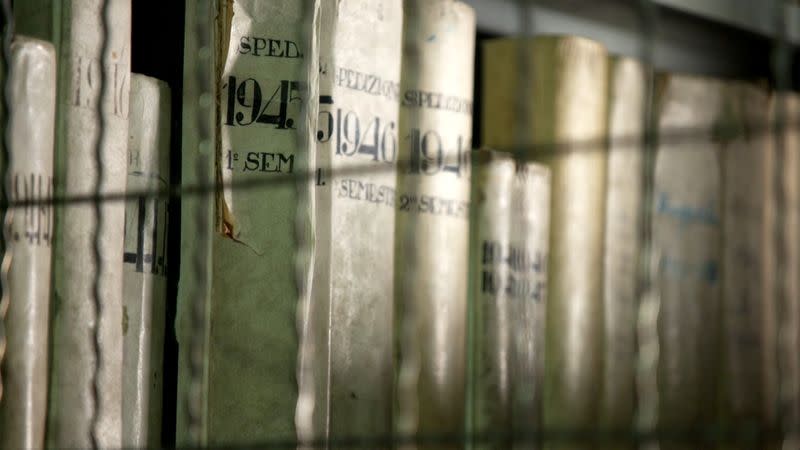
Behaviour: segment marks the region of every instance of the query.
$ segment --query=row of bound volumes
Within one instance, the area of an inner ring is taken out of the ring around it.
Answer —
[[[167,204],[163,197],[149,194],[169,187],[170,90],[164,82],[130,72],[131,2],[115,0],[107,1],[107,33],[102,25],[102,2],[95,0],[15,2],[16,33],[10,48],[7,85],[8,128],[2,131],[9,154],[5,192],[12,205],[8,210],[4,238],[6,263],[10,260],[5,295],[2,372],[2,396],[0,400],[0,448],[36,448],[149,446],[157,442],[161,416],[166,257]],[[102,200],[126,192],[131,195],[123,202]]]
[[[628,432],[610,447],[631,447],[634,429],[688,430],[718,425],[765,431],[800,429],[800,132],[800,97],[751,83],[656,72],[631,58],[609,55],[601,44],[575,35],[490,40],[483,45],[482,150],[471,149],[476,13],[458,0],[222,0],[186,3],[181,158],[170,156],[170,90],[164,82],[130,72],[131,0],[51,0],[17,2],[15,37],[9,62],[8,195],[12,203],[5,244],[11,257],[0,397],[0,447],[158,447],[163,427],[177,427],[177,444],[240,445],[278,441],[330,441],[326,448],[345,448],[353,438],[370,448],[393,448],[386,437],[430,437],[408,448],[460,448],[464,432],[500,436],[478,448],[561,448],[536,436],[541,430]],[[208,194],[180,198],[180,266],[178,299],[167,299],[167,221],[177,217],[163,193],[178,183],[190,190],[210,184]],[[162,415],[165,329],[174,325],[179,345],[176,417]],[[169,160],[182,162],[182,181],[169,181]],[[165,304],[178,304],[176,323],[165,323]],[[697,448],[664,440],[664,448]],[[96,200],[125,193],[125,202]]]

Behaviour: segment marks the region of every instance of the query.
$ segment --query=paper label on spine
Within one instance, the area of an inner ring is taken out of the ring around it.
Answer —
[[[221,145],[217,159],[219,175],[224,187],[222,200],[218,207],[219,228],[223,234],[263,255],[275,247],[274,227],[286,228],[294,219],[293,215],[280,214],[283,220],[275,218],[274,205],[289,205],[294,185],[286,180],[279,185],[280,180],[296,173],[297,159],[307,157],[298,147],[298,128],[307,87],[299,70],[305,63],[302,35],[303,2],[260,2],[248,0],[234,1],[227,57],[220,82]]]

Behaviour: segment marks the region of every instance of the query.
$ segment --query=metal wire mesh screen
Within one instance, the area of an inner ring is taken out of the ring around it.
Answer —
[[[642,136],[628,137],[628,144],[642,155],[640,180],[643,191],[637,238],[641,245],[635,262],[636,276],[635,415],[630,427],[615,429],[599,426],[569,429],[538,427],[512,432],[480,429],[467,418],[464,432],[437,434],[413,433],[365,434],[345,437],[276,436],[274,440],[252,442],[248,447],[271,448],[357,448],[433,447],[506,448],[569,445],[586,448],[627,446],[706,448],[719,445],[797,448],[800,443],[797,382],[789,360],[800,351],[794,338],[798,319],[787,287],[798,274],[789,272],[791,253],[800,243],[786,225],[790,212],[797,208],[787,190],[791,182],[784,169],[795,149],[786,144],[785,131],[798,125],[788,120],[787,104],[778,100],[775,119],[754,132],[772,135],[775,145],[770,203],[776,205],[768,241],[774,255],[770,294],[774,303],[776,383],[777,401],[774,426],[733,427],[718,420],[686,428],[660,427],[659,368],[659,320],[664,307],[657,277],[664,263],[653,237],[653,214],[658,202],[654,188],[657,145],[670,141],[691,142],[705,132],[691,127],[658,134],[657,112],[656,44],[663,5],[649,0],[624,3],[637,14],[638,58],[646,68]],[[108,192],[101,189],[105,180],[103,148],[107,126],[103,100],[114,93],[107,84],[110,77],[107,65],[99,64],[98,94],[93,105],[98,117],[94,164],[98,169],[95,192],[81,196],[57,196],[36,200],[12,198],[11,159],[20,149],[11,149],[9,119],[15,107],[8,82],[4,85],[2,175],[4,181],[1,200],[4,225],[0,310],[0,363],[10,355],[6,343],[6,312],[15,299],[9,297],[8,274],[14,260],[8,244],[15,240],[10,233],[13,217],[31,206],[93,204],[95,229],[87,230],[94,239],[95,282],[90,300],[96,315],[92,323],[95,362],[91,396],[95,405],[87,434],[94,448],[103,446],[98,439],[99,400],[98,374],[106,360],[100,344],[100,316],[105,303],[100,285],[108,268],[101,264],[101,236],[104,231],[102,203],[152,198],[170,202],[170,226],[172,286],[177,285],[178,274],[191,273],[190,314],[186,319],[190,336],[187,347],[177,350],[189,356],[188,388],[178,394],[174,360],[178,357],[174,348],[165,354],[165,387],[162,445],[175,446],[176,411],[184,411],[189,441],[177,445],[205,446],[216,441],[209,427],[209,357],[214,237],[218,197],[230,190],[255,190],[267,197],[281,186],[294,185],[307,196],[297,201],[307,206],[313,196],[303,190],[320,181],[320,172],[310,167],[255,182],[251,180],[226,183],[217,176],[214,155],[218,140],[219,100],[215,98],[220,64],[215,48],[221,32],[217,20],[218,3],[213,0],[186,1],[185,40],[191,40],[192,58],[185,58],[185,83],[174,90],[174,104],[191,104],[182,121],[192,121],[191,133],[172,140],[171,164],[181,167],[181,141],[195,146],[193,168],[172,179],[170,186],[159,190]],[[771,1],[769,9],[775,23],[770,43],[769,75],[775,91],[791,90],[794,44],[788,38],[783,2]],[[11,79],[11,45],[15,35],[12,1],[3,0],[3,80]],[[536,36],[535,0],[521,0],[514,4],[521,36]],[[529,92],[520,92],[514,105],[517,132],[524,132],[537,118],[532,115]],[[601,142],[548,142],[535,149],[540,155],[555,154],[563,145],[576,153],[607,144],[604,136]],[[107,19],[109,0],[101,0],[102,55],[109,51],[107,37],[114,32]],[[520,79],[531,78],[536,65],[520,50],[515,66]],[[300,271],[289,275],[299,280],[298,315],[306,314],[308,288]],[[298,253],[311,259],[313,239],[297,231]],[[384,170],[373,165],[359,165],[337,170],[337,176]],[[179,230],[192,229],[194,246],[178,249]],[[514,137],[519,155],[531,152],[523,136]],[[303,369],[313,374],[325,368],[303,364],[296,377],[301,378]],[[482,99],[480,84],[476,82],[475,110]],[[173,132],[181,133],[179,114],[174,114]],[[7,377],[0,370],[0,403]],[[193,217],[190,229],[180,226],[181,218]],[[476,111],[474,135],[478,136],[481,116]],[[149,24],[133,22],[134,34]],[[297,216],[296,230],[302,230],[303,217]],[[168,300],[174,312],[175,289]],[[479,56],[475,74],[482,70]],[[277,415],[286,411],[269,411]]]

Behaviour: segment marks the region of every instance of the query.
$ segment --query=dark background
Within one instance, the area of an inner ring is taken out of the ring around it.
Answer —
[[[132,0],[132,71],[160,79],[168,83],[172,92],[170,179],[173,188],[179,187],[181,179],[181,139],[184,21],[185,0]],[[164,345],[163,384],[163,409],[162,446],[175,447],[175,422],[177,402],[177,372],[178,350],[174,326],[180,262],[180,199],[172,198],[169,204],[167,259],[167,286],[166,325]]]

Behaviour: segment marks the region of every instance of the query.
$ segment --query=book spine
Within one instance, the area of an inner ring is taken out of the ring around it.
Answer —
[[[635,401],[637,294],[637,279],[640,231],[642,212],[644,144],[643,135],[645,104],[645,68],[634,59],[615,57],[610,64],[608,125],[609,133],[608,167],[606,193],[604,276],[603,294],[605,335],[603,393],[600,416],[603,426],[612,429],[628,429],[633,426]]]
[[[512,185],[513,191],[511,233],[506,260],[510,272],[506,288],[509,296],[508,323],[511,339],[511,352],[509,356],[511,376],[511,418],[512,432],[524,436],[532,430],[540,430],[543,420],[545,346],[545,328],[550,227],[551,172],[546,166],[534,163],[518,163]],[[514,449],[527,449],[535,447],[532,442],[523,442],[514,445]]]
[[[396,431],[403,433],[437,434],[462,432],[464,427],[466,356],[466,339],[471,130],[472,125],[474,54],[476,20],[474,10],[462,2],[451,0],[426,1],[415,0],[404,3],[405,13],[398,156],[402,166],[398,175],[395,294],[398,346]]]
[[[59,447],[90,447],[94,440],[100,447],[119,447],[121,443],[121,386],[123,350],[122,323],[122,279],[124,204],[120,202],[102,202],[98,205],[90,203],[71,203],[57,208],[54,272],[53,351],[48,436],[52,436],[52,445]],[[131,0],[109,0],[107,4],[107,35],[102,28],[103,9],[100,0],[71,0],[62,4],[57,116],[56,193],[68,197],[125,192],[130,69]],[[101,98],[100,79],[102,75],[105,96]],[[96,162],[96,145],[99,149],[100,165]],[[102,222],[95,217],[98,210]],[[103,111],[98,114],[98,103]]]
[[[135,448],[159,446],[161,429],[162,374],[166,297],[166,247],[168,204],[159,194],[169,188],[170,112],[170,91],[165,82],[134,73],[131,79],[127,192],[139,196],[128,200],[126,205],[123,265],[123,303],[124,307],[123,328],[124,341],[123,384],[123,445]]]
[[[402,2],[398,0],[344,0],[322,3],[322,44],[320,62],[320,106],[318,130],[318,166],[320,170],[316,188],[318,245],[315,254],[318,278],[314,280],[314,302],[328,305],[327,339],[328,343],[328,413],[323,434],[331,438],[385,436],[391,432],[393,365],[393,281],[396,168],[398,137],[399,88],[403,17]]]
[[[511,316],[506,283],[510,276],[510,267],[502,257],[507,256],[512,232],[513,184],[515,165],[512,155],[480,149],[472,154],[472,188],[471,203],[473,220],[470,231],[471,321],[471,356],[473,373],[470,387],[474,396],[473,416],[474,432],[508,433],[512,419],[511,414],[512,378],[510,366],[513,360],[511,348],[511,337],[517,330],[512,328],[509,323]]]
[[[602,382],[603,352],[603,254],[605,215],[607,103],[607,52],[600,44],[584,38],[549,36],[529,40],[501,39],[485,44],[483,144],[517,152],[525,159],[533,159],[544,163],[551,169],[552,187],[548,275],[548,303],[546,316],[546,362],[543,413],[544,426],[556,429],[582,429],[596,426]]]
[[[473,219],[470,254],[471,274],[471,333],[474,407],[472,411],[474,432],[510,436],[516,433],[523,435],[541,427],[544,371],[545,316],[550,199],[550,172],[546,167],[533,163],[515,163],[510,155],[480,149],[473,157]],[[516,443],[513,448],[535,448],[534,441]],[[484,448],[496,448],[496,441]],[[507,442],[502,448],[511,448]]]
[[[209,325],[207,345],[207,373],[200,397],[205,399],[205,416],[201,431],[208,443],[230,445],[296,438],[295,415],[298,397],[298,310],[303,301],[299,281],[311,268],[297,266],[300,243],[310,231],[308,204],[304,199],[304,179],[313,157],[313,147],[304,136],[314,125],[315,115],[310,117],[308,97],[316,92],[316,85],[309,85],[309,66],[316,67],[317,57],[306,44],[313,39],[309,17],[316,2],[235,0],[219,2],[217,11],[215,41],[218,112],[214,172],[220,188],[216,197],[216,231],[212,233]],[[229,414],[233,404],[238,414]]]
[[[49,334],[50,288],[54,216],[52,204],[42,203],[9,208],[8,214],[12,214],[7,249],[12,258],[9,273],[9,303],[5,318],[6,338],[5,358],[2,362],[2,400],[0,404],[0,448],[39,448],[44,446],[47,393]],[[10,93],[11,114],[8,121],[10,165],[7,169],[10,182],[9,200],[17,202],[49,201],[53,196],[55,111],[56,105],[56,56],[52,44],[18,35],[11,45],[10,74],[6,92]]]
[[[800,134],[798,127],[800,116],[800,95],[786,92],[779,92],[774,97],[772,117],[783,121],[780,145],[777,146],[776,157],[779,169],[783,171],[781,187],[784,197],[784,214],[777,226],[785,246],[782,267],[776,264],[776,270],[783,270],[782,277],[777,277],[779,289],[778,302],[776,306],[777,348],[778,370],[772,383],[779,408],[783,413],[781,418],[783,429],[792,430],[784,444],[788,447],[797,446],[800,442],[800,355],[797,350],[800,346]]]
[[[774,296],[773,235],[775,214],[773,196],[775,144],[769,124],[771,101],[768,91],[755,86],[732,82],[724,86],[724,97],[731,136],[720,154],[722,190],[722,244],[721,254],[722,280],[722,356],[721,379],[723,383],[723,416],[727,422],[739,426],[774,426],[770,417],[774,408],[774,395],[768,395],[775,378],[771,374],[774,348]]]
[[[654,279],[659,300],[659,397],[658,426],[667,429],[679,429],[710,424],[715,412],[719,341],[719,322],[721,211],[720,158],[715,130],[719,123],[722,104],[722,84],[714,80],[675,75],[662,75],[658,84],[662,87],[657,122],[658,142],[655,164],[652,232],[654,251],[657,265]],[[691,129],[691,140],[682,136]]]
[[[529,138],[518,128],[515,135],[523,137],[521,143],[536,146],[525,152],[528,157],[544,161],[552,171],[551,225],[548,282],[549,289],[546,325],[546,364],[543,414],[545,427],[578,429],[595,426],[600,400],[598,378],[602,379],[603,293],[603,258],[606,170],[606,151],[604,139],[606,133],[607,51],[598,43],[578,37],[541,37],[533,40],[527,54],[532,62],[531,77],[532,85],[527,91],[533,96],[528,119],[533,121]]]

